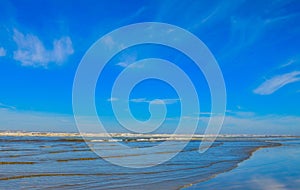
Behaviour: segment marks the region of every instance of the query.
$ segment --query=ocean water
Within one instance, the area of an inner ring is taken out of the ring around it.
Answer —
[[[180,189],[198,183],[206,181],[220,174],[236,168],[238,164],[249,158],[255,150],[264,147],[278,146],[278,144],[267,139],[257,138],[238,138],[220,139],[214,142],[213,146],[209,150],[204,153],[200,154],[198,150],[200,141],[192,141],[176,156],[170,160],[157,166],[139,169],[134,169],[113,165],[96,155],[86,144],[81,138],[67,137],[17,137],[1,136],[0,141],[0,189]],[[152,142],[125,142],[127,146],[139,147],[154,146],[161,142]],[[100,146],[108,149],[112,148],[112,143],[106,142],[94,142],[96,146]]]

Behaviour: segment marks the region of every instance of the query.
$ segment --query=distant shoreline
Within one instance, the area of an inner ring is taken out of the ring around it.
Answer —
[[[131,137],[150,138],[154,137],[155,138],[163,137],[164,138],[209,138],[217,137],[214,135],[192,134],[193,135],[187,134],[146,134],[124,133],[75,133],[69,132],[71,133],[63,132],[36,132],[14,131],[0,131],[0,136],[20,136],[20,137],[24,136],[39,137]],[[274,138],[279,137],[296,138],[300,138],[300,136],[292,135],[263,135],[243,134],[220,134],[216,136],[219,138]]]

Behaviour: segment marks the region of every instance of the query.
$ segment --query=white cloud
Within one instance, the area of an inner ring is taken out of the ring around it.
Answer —
[[[126,46],[124,44],[120,43],[119,42],[114,40],[115,39],[111,38],[113,37],[108,35],[106,36],[105,37],[101,39],[102,43],[104,43],[109,50],[117,49],[119,51],[123,50]]]
[[[125,62],[120,62],[115,65],[122,67],[127,67],[129,64]]]
[[[291,59],[289,60],[288,61],[288,62],[281,65],[279,68],[282,68],[287,67],[297,62],[296,61],[295,59]]]
[[[125,68],[125,67],[134,68],[143,68],[144,66],[145,65],[140,63],[138,64],[132,64],[129,62],[120,62],[115,65],[119,66]]]
[[[125,56],[124,54],[120,60],[120,62],[115,65],[118,66],[125,68],[125,67],[136,68],[143,68],[144,66],[145,65],[141,63],[135,64],[134,63],[136,62],[137,58],[137,56],[133,54],[134,55],[130,55],[126,54]]]
[[[14,30],[14,34],[13,39],[17,45],[18,50],[14,51],[14,56],[13,56],[15,60],[20,62],[24,66],[42,67],[46,67],[50,64],[48,63],[62,64],[68,57],[70,55],[74,52],[71,39],[68,37],[63,37],[58,40],[53,40],[53,48],[50,50],[45,48],[43,43],[37,36],[30,34],[24,34],[15,29]]]
[[[114,101],[118,101],[120,99],[112,97],[106,100],[110,102]]]
[[[0,47],[0,57],[2,57],[6,56],[6,50],[2,47]]]
[[[133,99],[129,100],[132,102],[139,103],[145,103],[160,104],[174,104],[180,101],[180,99],[160,99],[148,100],[145,98],[136,98],[138,99]]]
[[[221,6],[217,6],[213,9],[215,10],[213,10],[209,13],[207,14],[209,15],[207,15],[202,19],[200,23],[202,24],[212,19],[213,16],[214,18],[215,14],[216,16],[219,10],[220,10]]]
[[[137,99],[133,99],[129,100],[132,102],[139,103],[147,103],[148,101],[144,98],[135,98]]]
[[[152,99],[151,104],[159,105],[168,104],[173,104],[169,102],[166,101],[168,100],[164,100],[156,99],[154,100],[153,101]],[[176,101],[175,100],[175,102],[176,102]],[[149,103],[150,103],[150,102],[149,101]]]
[[[174,104],[180,101],[180,99],[164,99],[160,100],[157,100],[159,101],[155,100],[151,102],[155,104],[156,102],[160,104],[161,101],[165,103],[163,104]]]
[[[257,88],[253,91],[254,93],[262,95],[267,95],[271,94],[288,84],[295,82],[300,81],[300,71],[296,71],[292,72],[275,76],[272,78],[268,80],[267,80],[263,83]]]
[[[250,118],[255,116],[256,114],[254,112],[244,111],[240,111],[226,110],[226,115],[229,116],[227,115],[232,116],[244,117],[248,117]]]
[[[279,16],[277,17],[269,18],[264,21],[268,24],[274,24],[279,22],[283,22],[291,19],[294,17],[296,17],[300,15],[297,13],[291,13],[293,14]]]
[[[110,36],[106,36],[106,37],[102,39],[102,40],[106,46],[110,49],[112,49],[115,45],[115,43],[112,37]]]
[[[69,55],[73,54],[74,52],[72,45],[72,42],[70,38],[68,37],[62,37],[62,38],[53,42],[53,48],[52,55],[54,56],[54,60],[53,61],[57,63],[61,63],[65,61]],[[51,55],[51,52],[50,53]]]

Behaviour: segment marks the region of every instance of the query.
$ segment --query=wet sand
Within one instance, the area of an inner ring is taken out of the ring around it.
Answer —
[[[247,160],[238,164],[238,167],[228,172],[223,173],[218,175],[214,178],[210,180],[200,183],[191,186],[184,189],[246,189],[265,190],[269,189],[276,190],[295,189],[295,190],[300,188],[300,139],[299,138],[295,139],[284,139],[280,140],[281,146],[274,147],[261,149],[257,151]]]

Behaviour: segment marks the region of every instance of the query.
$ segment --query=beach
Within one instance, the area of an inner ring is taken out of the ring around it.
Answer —
[[[205,153],[199,153],[199,145],[203,136],[196,137],[178,154],[167,162],[153,167],[139,168],[129,168],[113,165],[94,153],[83,139],[78,135],[71,134],[25,133],[0,134],[0,189],[127,189],[180,189],[184,188],[191,189],[238,189],[244,187],[251,189],[253,184],[258,183],[263,179],[269,180],[275,180],[284,187],[291,188],[299,187],[299,170],[296,166],[299,159],[299,138],[288,136],[283,137],[275,136],[264,137],[266,136],[224,135],[219,137]],[[165,134],[160,134],[144,136],[138,135],[119,134],[115,136],[117,141],[127,146],[138,148],[156,146],[170,136]],[[114,142],[105,141],[103,135],[89,136],[91,144],[102,149],[114,149]],[[185,139],[184,135],[173,137],[170,145],[174,146]],[[284,174],[293,175],[286,180],[294,181],[288,185],[282,182]],[[146,155],[128,155],[119,155],[125,159],[132,157],[142,157]],[[153,156],[160,154],[170,154],[167,149],[160,152],[153,152]],[[284,170],[288,162],[289,170]]]

